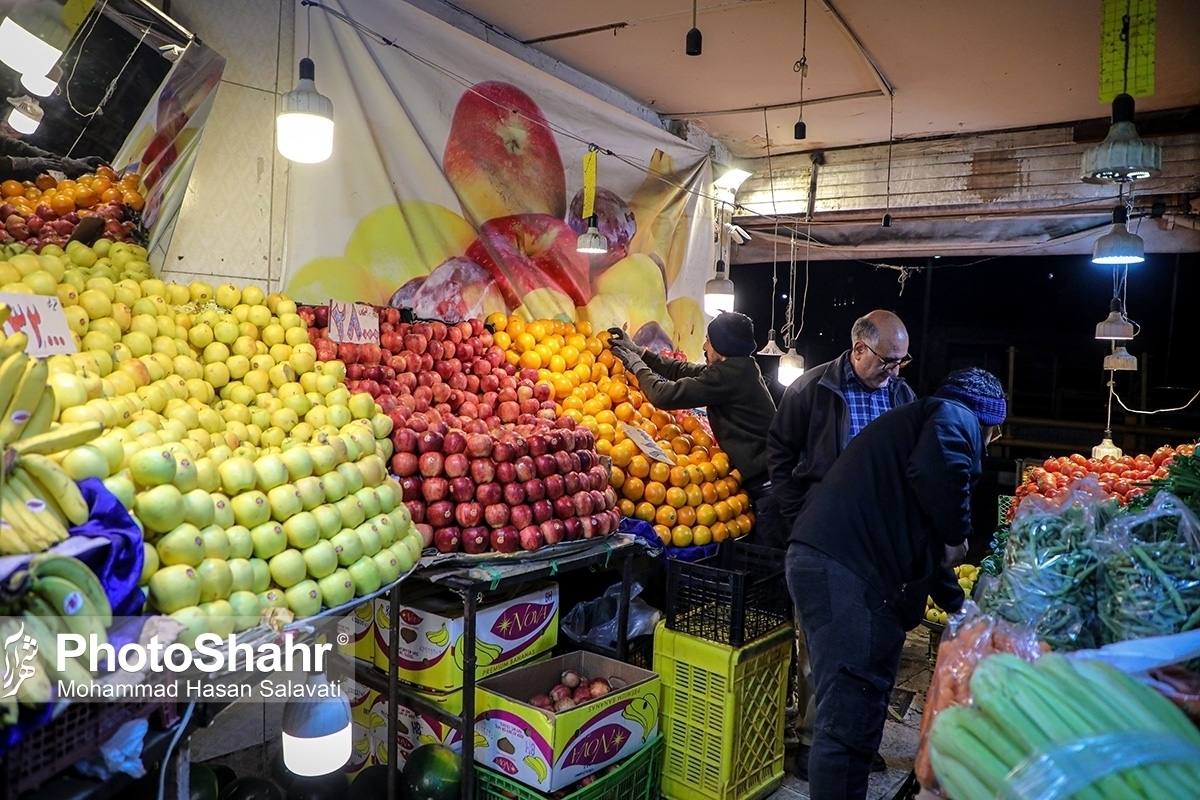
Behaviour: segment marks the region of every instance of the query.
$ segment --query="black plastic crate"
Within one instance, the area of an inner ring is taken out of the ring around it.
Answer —
[[[721,545],[716,555],[698,562],[684,562],[674,559],[668,560],[666,628],[738,648],[792,621],[791,603],[786,584],[782,553],[776,549],[729,540]]]

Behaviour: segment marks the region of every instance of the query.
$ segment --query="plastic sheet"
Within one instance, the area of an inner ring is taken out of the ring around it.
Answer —
[[[971,703],[970,679],[980,661],[987,656],[999,652],[1008,653],[1032,662],[1049,649],[1037,640],[1033,631],[980,612],[973,602],[967,600],[962,613],[951,616],[939,645],[937,661],[922,714],[919,745],[914,770],[922,786],[936,792],[938,785],[930,757],[930,737],[934,720],[941,711],[949,707]]]
[[[981,609],[1020,625],[1027,625],[1056,650],[1071,650],[1094,647],[1100,643],[1096,596],[1098,559],[1091,544],[1095,534],[1117,511],[1117,503],[1108,497],[1093,477],[1076,483],[1069,492],[1052,499],[1031,496],[1024,499],[1015,515],[1005,552],[1003,572],[998,576],[984,579],[979,593]]]
[[[610,650],[615,648],[618,636],[618,619],[620,582],[608,587],[602,597],[578,603],[562,619],[562,631],[575,642],[584,642]],[[662,616],[661,612],[654,608],[638,597],[642,590],[641,584],[633,583],[630,588],[630,598],[629,615],[626,634],[628,639],[653,634],[655,626]]]
[[[1173,495],[1161,491],[1146,510],[1112,519],[1097,538],[1096,547],[1101,559],[1101,578],[1099,590],[1099,616],[1103,626],[1103,642],[1113,642],[1184,632],[1200,627],[1200,521]]]

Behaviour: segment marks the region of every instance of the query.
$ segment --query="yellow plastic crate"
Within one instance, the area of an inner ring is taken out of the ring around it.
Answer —
[[[756,800],[773,792],[784,780],[783,730],[789,660],[794,636],[791,626],[781,626],[770,633],[738,649],[667,629],[661,621],[655,630],[653,663],[662,683],[661,727],[665,743],[662,794],[670,800]]]

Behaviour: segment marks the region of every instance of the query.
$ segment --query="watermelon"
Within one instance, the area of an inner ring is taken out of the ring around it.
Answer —
[[[189,769],[189,800],[217,800],[219,793],[219,786],[217,777],[213,770],[201,764],[190,764]]]
[[[263,778],[249,776],[240,778],[226,788],[225,792],[219,800],[283,800],[283,794],[275,784]]]
[[[309,777],[297,776],[292,782],[287,791],[287,800],[343,800],[348,786],[348,781],[345,775],[339,772],[326,775]]]
[[[460,796],[460,787],[461,761],[459,755],[452,750],[440,744],[426,744],[415,749],[410,755],[402,773],[400,796],[410,800],[454,800]]]

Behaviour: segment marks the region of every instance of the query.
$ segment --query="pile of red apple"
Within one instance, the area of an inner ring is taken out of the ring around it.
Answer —
[[[443,553],[468,553],[534,551],[543,545],[607,535],[616,530],[620,520],[616,494],[594,448],[593,434],[567,417],[558,417],[547,385],[537,385],[538,371],[511,366],[479,318],[452,324],[440,322],[400,322],[397,309],[380,308],[381,345],[335,343],[326,338],[327,307],[300,308],[319,359],[345,362],[349,390],[370,393],[394,422],[392,470],[402,485],[405,503],[427,543]]]
[[[83,211],[72,211],[60,217],[47,203],[40,203],[33,213],[22,216],[14,205],[7,203],[0,204],[0,244],[16,241],[36,251],[42,246],[50,244],[65,246],[81,219],[87,217],[98,217],[104,221],[104,227],[100,236],[115,241],[134,243],[133,232],[136,224],[126,218],[127,208],[123,203],[115,200]]]
[[[574,670],[566,670],[561,675],[560,682],[550,689],[548,693],[535,695],[529,698],[529,705],[558,713],[565,711],[608,694],[612,689],[611,682],[604,678],[589,679]]]

